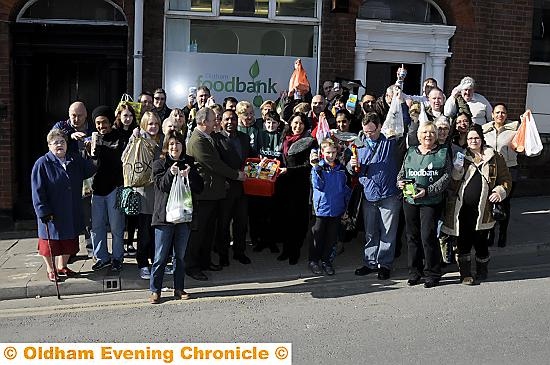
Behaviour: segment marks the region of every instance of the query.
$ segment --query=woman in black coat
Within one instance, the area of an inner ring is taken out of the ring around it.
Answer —
[[[184,257],[190,233],[190,222],[176,223],[170,223],[166,221],[166,206],[174,177],[179,174],[183,177],[188,177],[192,195],[201,193],[203,189],[203,180],[194,167],[193,159],[185,154],[185,138],[180,132],[170,131],[165,137],[161,157],[153,163],[154,190],[155,198],[152,222],[155,232],[155,255],[150,277],[151,303],[156,304],[160,303],[161,291],[166,263],[168,256],[172,251],[173,245],[175,262],[174,269],[174,297],[181,300],[188,299],[189,295],[184,290],[184,278],[185,274]]]
[[[311,149],[316,145],[316,141],[311,137],[308,131],[308,124],[306,115],[302,113],[295,113],[289,118],[290,122],[283,133],[282,152],[285,166],[281,170],[277,183],[277,196],[281,206],[281,213],[284,218],[283,227],[283,251],[277,259],[281,261],[288,260],[291,265],[297,264],[302,246],[309,226],[310,210],[309,204],[310,198],[310,176],[311,166],[309,160]]]

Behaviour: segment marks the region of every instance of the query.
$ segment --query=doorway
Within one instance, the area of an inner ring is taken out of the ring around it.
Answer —
[[[366,83],[367,88],[370,92],[374,92],[378,96],[384,95],[387,87],[396,83],[396,75],[397,71],[401,64],[381,62],[369,62]],[[403,64],[407,71],[407,75],[404,82],[403,91],[409,95],[421,95],[422,73],[422,65],[418,64]]]
[[[12,27],[15,82],[14,88],[15,98],[15,145],[17,189],[14,210],[14,219],[31,219],[34,215],[31,198],[30,177],[32,167],[37,158],[47,151],[45,137],[55,122],[68,119],[68,108],[71,103],[77,100],[83,101],[87,107],[89,123],[93,108],[102,104],[115,106],[126,89],[127,69],[127,42],[128,32],[126,26],[15,23]]]

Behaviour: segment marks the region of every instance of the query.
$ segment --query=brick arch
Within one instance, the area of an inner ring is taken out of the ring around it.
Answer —
[[[469,28],[473,27],[475,23],[474,16],[474,9],[473,0],[434,0],[441,8],[445,14],[447,18],[447,24],[452,25]]]

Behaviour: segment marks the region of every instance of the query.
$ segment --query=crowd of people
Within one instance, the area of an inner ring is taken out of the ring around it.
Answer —
[[[190,298],[184,287],[184,275],[203,281],[208,280],[207,271],[222,271],[233,260],[243,265],[252,263],[246,252],[248,235],[255,251],[270,250],[281,261],[297,264],[309,228],[314,238],[308,248],[307,265],[314,275],[335,275],[334,262],[348,233],[363,225],[365,236],[362,264],[354,273],[360,277],[375,272],[380,280],[390,279],[394,258],[401,253],[401,235],[406,236],[409,274],[408,285],[437,286],[442,274],[442,264],[457,261],[461,283],[471,285],[488,277],[489,249],[496,238],[492,206],[501,203],[505,215],[498,225],[498,246],[506,246],[512,184],[517,174],[517,158],[511,142],[520,124],[508,120],[505,103],[490,104],[482,95],[475,93],[475,80],[466,76],[447,99],[434,78],[424,80],[422,95],[407,95],[396,85],[390,85],[380,98],[368,91],[352,106],[347,102],[349,91],[330,80],[322,83],[322,94],[312,95],[311,90],[287,90],[275,101],[267,100],[260,106],[258,119],[250,102],[229,97],[218,105],[205,85],[190,91],[187,106],[169,109],[166,92],[162,88],[139,95],[139,112],[122,100],[115,109],[105,105],[94,108],[89,122],[85,104],[79,101],[70,105],[68,119],[56,123],[46,137],[49,151],[35,162],[31,175],[34,208],[38,219],[38,253],[44,257],[49,280],[58,282],[76,275],[68,266],[69,257],[79,252],[79,234],[83,234],[88,254],[95,259],[91,270],[122,270],[125,255],[135,255],[140,278],[150,281],[151,303],[159,303],[164,274],[174,275],[174,296],[178,299]],[[119,205],[124,184],[122,160],[136,139],[152,148],[151,181],[133,189],[139,195],[139,212],[124,214]],[[248,176],[242,171],[247,158],[278,160],[280,166],[273,196],[246,195],[243,183]],[[188,180],[193,200],[193,214],[191,222],[167,222],[166,205],[175,176]],[[393,99],[400,103],[404,135],[384,135],[383,131]],[[321,135],[321,124],[327,121],[331,135]],[[111,253],[107,244],[108,226],[112,237]],[[470,262],[475,260],[475,276]]]

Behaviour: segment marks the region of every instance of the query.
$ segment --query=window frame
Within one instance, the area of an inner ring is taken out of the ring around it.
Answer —
[[[97,21],[81,19],[55,19],[33,18],[28,18],[24,17],[25,12],[32,6],[42,0],[31,0],[26,2],[19,12],[16,18],[16,23],[60,24],[92,25],[105,25],[124,26],[128,26],[128,21],[125,13],[123,9],[118,5],[111,0],[102,0],[106,3],[110,5],[118,11],[123,17],[125,21]]]
[[[320,25],[322,8],[322,0],[315,0],[315,17],[284,16],[276,16],[276,8],[277,0],[269,0],[268,13],[268,17],[248,17],[242,16],[220,15],[220,0],[211,0],[212,4],[212,12],[200,12],[188,10],[170,10],[169,6],[170,0],[165,0],[165,17],[170,18],[179,18],[184,17],[190,19],[206,19],[204,18],[227,21],[250,22],[263,22],[267,23],[274,22],[282,22],[290,24],[305,24]]]

